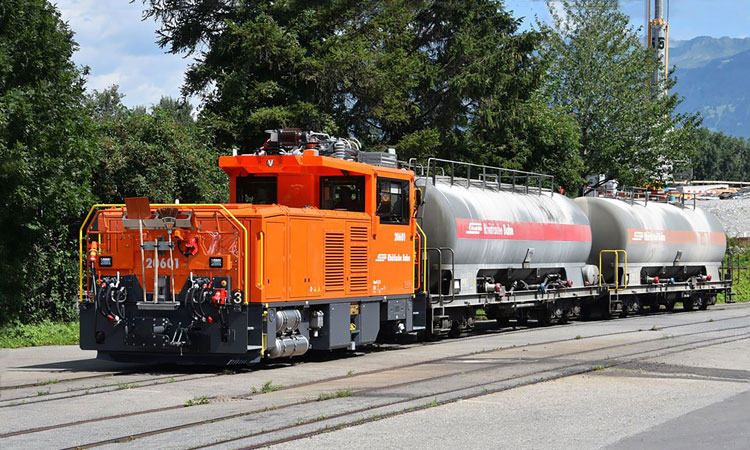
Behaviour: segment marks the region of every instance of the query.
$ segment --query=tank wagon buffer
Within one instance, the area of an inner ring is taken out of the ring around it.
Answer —
[[[270,131],[270,137],[256,153],[220,157],[219,165],[230,177],[230,204],[148,204],[147,199],[128,199],[124,205],[95,205],[81,229],[80,348],[98,351],[101,358],[221,364],[249,364],[264,358],[291,357],[315,350],[350,349],[374,342],[380,333],[409,333],[425,328],[424,304],[414,301],[415,245],[417,226],[412,213],[415,207],[414,172],[398,168],[394,153],[360,152],[358,141],[292,129]]]

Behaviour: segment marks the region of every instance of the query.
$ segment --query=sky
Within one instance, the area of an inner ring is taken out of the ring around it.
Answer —
[[[74,32],[80,49],[74,54],[75,63],[90,67],[90,73],[87,83],[88,90],[102,90],[114,84],[120,85],[120,93],[125,94],[123,102],[128,106],[144,105],[148,106],[158,102],[162,96],[179,97],[185,70],[194,59],[165,53],[156,43],[156,33],[157,25],[152,19],[142,20],[143,4],[141,0],[86,0],[53,0],[60,11],[63,19],[68,22]],[[728,37],[746,37],[750,35],[750,0],[664,0],[669,3],[670,39],[691,39],[698,36]],[[512,11],[516,17],[523,17],[522,30],[533,26],[536,16],[545,21],[550,19],[546,4],[544,0],[505,0],[506,9]],[[622,10],[630,16],[632,25],[639,26],[645,23],[645,0],[620,0]],[[193,104],[197,104],[197,99],[190,99]]]

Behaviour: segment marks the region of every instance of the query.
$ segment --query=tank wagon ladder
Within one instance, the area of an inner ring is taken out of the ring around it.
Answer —
[[[611,316],[611,314],[621,312],[625,310],[625,306],[620,298],[620,293],[626,290],[628,285],[628,274],[627,251],[623,249],[606,249],[599,252],[599,265],[598,284],[600,291],[606,290],[608,302],[607,317]],[[604,264],[603,259],[606,254],[614,255],[614,279],[612,284],[605,281],[603,272]],[[620,256],[622,254],[623,266],[620,265]],[[624,275],[621,283],[620,279],[621,273]],[[622,267],[623,271],[619,271]]]
[[[740,260],[741,254],[730,249],[726,253],[720,267],[721,280],[728,284],[725,290],[725,303],[735,303],[734,297],[733,286],[739,281],[741,274],[741,264]]]

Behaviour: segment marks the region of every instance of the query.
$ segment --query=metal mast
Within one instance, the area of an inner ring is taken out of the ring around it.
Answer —
[[[648,45],[656,50],[657,57],[660,63],[658,68],[653,73],[651,79],[652,92],[656,95],[667,95],[666,83],[668,72],[668,36],[669,24],[664,18],[664,0],[654,0],[654,12],[653,17],[648,23],[647,29],[648,31]],[[646,0],[649,12],[647,17],[651,18],[650,10],[651,0]]]

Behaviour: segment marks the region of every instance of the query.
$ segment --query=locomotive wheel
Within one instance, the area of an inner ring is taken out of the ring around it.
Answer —
[[[623,306],[619,316],[621,318],[625,318],[627,317],[629,313],[628,308],[624,303]]]
[[[694,300],[691,296],[691,298],[687,298],[683,299],[683,307],[684,311],[692,311],[694,308]]]

